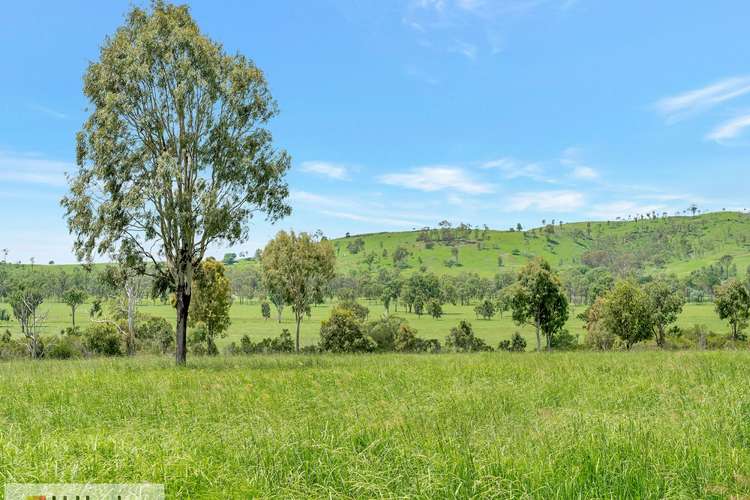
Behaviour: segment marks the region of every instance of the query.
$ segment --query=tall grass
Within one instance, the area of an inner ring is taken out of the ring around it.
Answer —
[[[750,495],[750,353],[745,352],[527,354],[316,356],[192,359],[186,369],[175,369],[167,358],[108,359],[58,362],[11,362],[0,364],[0,482],[164,482],[169,497],[426,497],[577,497],[582,498],[661,497],[688,498]]]

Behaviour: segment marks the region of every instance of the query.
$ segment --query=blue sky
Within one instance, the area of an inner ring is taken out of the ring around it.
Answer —
[[[276,144],[287,149],[295,160],[288,178],[294,215],[274,226],[255,220],[250,241],[234,250],[254,251],[279,229],[323,230],[327,235],[409,229],[448,220],[498,228],[538,225],[542,219],[572,221],[621,217],[649,211],[674,212],[696,202],[703,210],[744,209],[747,204],[750,135],[750,35],[747,30],[750,3],[739,1],[694,2],[672,1],[605,2],[590,0],[320,0],[307,1],[191,1],[192,14],[207,35],[222,42],[228,51],[247,54],[265,71],[282,113],[272,124]],[[73,170],[74,137],[85,118],[87,104],[81,92],[82,76],[105,36],[115,30],[133,1],[27,1],[4,4],[0,20],[0,47],[4,69],[0,83],[0,248],[9,248],[11,261],[74,262],[59,200],[66,190],[63,172]]]

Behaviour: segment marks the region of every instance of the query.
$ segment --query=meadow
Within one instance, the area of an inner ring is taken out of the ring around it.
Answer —
[[[750,404],[748,393],[750,352],[672,352],[513,354],[503,353],[416,355],[280,355],[227,358],[189,358],[188,368],[176,369],[171,358],[148,357],[0,363],[0,482],[164,482],[169,498],[302,498],[374,498],[378,497],[451,498],[738,498],[750,495]]]
[[[473,305],[464,306],[445,304],[443,317],[435,319],[425,314],[421,316],[411,313],[407,313],[400,308],[398,312],[391,310],[391,314],[404,318],[414,327],[422,338],[436,338],[442,342],[452,327],[464,320],[470,321],[476,335],[495,347],[501,340],[508,339],[518,330],[526,339],[530,349],[535,341],[533,328],[526,326],[518,326],[512,320],[510,311],[503,313],[502,318],[498,315],[489,320],[477,319]],[[243,335],[248,335],[254,342],[266,337],[277,337],[285,327],[294,334],[295,326],[291,312],[288,308],[283,312],[281,324],[276,321],[276,310],[272,307],[271,319],[265,320],[262,316],[259,302],[252,301],[243,303],[235,302],[230,312],[232,322],[225,337],[218,339],[217,344],[221,347],[231,342],[238,342]],[[719,319],[711,302],[686,304],[677,323],[680,327],[691,327],[696,324],[705,325],[712,331],[723,334],[729,332],[727,324]],[[47,316],[44,326],[44,335],[55,335],[71,324],[70,308],[63,303],[43,303],[39,311]],[[329,317],[332,303],[312,307],[311,317],[305,319],[301,326],[301,345],[315,344],[318,340],[321,321]],[[145,300],[138,309],[140,313],[167,318],[174,326],[175,312],[171,306]],[[581,306],[571,306],[566,328],[574,335],[579,335],[579,341],[583,340],[584,333],[583,322],[576,316],[585,309]],[[373,301],[359,300],[370,309],[370,319],[377,319],[385,313],[383,305]],[[84,327],[90,323],[89,312],[90,304],[84,304],[78,310],[76,316],[77,325]],[[0,331],[8,329],[15,334],[19,333],[18,323],[12,320],[5,322],[0,321]],[[0,309],[10,310],[9,304],[0,303]]]

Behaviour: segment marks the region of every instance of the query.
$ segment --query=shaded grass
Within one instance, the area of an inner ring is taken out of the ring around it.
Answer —
[[[165,483],[169,497],[463,497],[700,498],[750,494],[750,396],[748,392],[750,352],[667,353],[643,352],[639,353],[484,354],[464,355],[276,356],[246,358],[190,359],[188,369],[175,369],[167,358],[107,359],[59,362],[11,362],[0,364],[0,481],[81,482],[149,481]]]

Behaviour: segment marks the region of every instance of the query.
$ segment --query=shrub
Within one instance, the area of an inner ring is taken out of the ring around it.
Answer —
[[[365,326],[365,334],[373,339],[377,345],[377,350],[382,351],[389,351],[394,350],[394,342],[400,327],[405,323],[403,319],[395,316],[389,316],[368,322]]]
[[[436,299],[430,299],[427,304],[427,311],[429,315],[436,319],[438,319],[443,315],[443,311],[440,302]]]
[[[578,346],[578,336],[571,334],[568,330],[564,328],[553,334],[551,341],[551,348],[559,350],[575,350]]]
[[[471,324],[466,321],[462,320],[457,327],[453,327],[446,339],[446,346],[453,351],[460,352],[490,351],[493,349],[485,344],[483,340],[475,336]]]
[[[492,301],[488,299],[484,299],[481,303],[475,306],[474,310],[477,316],[477,317],[481,317],[487,320],[491,319],[495,314],[495,306]]]
[[[114,325],[106,323],[95,323],[88,326],[83,333],[83,344],[91,353],[107,356],[117,356],[122,354],[122,351],[119,332]]]
[[[136,328],[136,338],[147,345],[154,346],[160,352],[164,354],[168,352],[175,342],[175,332],[170,323],[164,318],[151,316],[139,323]]]
[[[295,347],[294,341],[288,329],[283,329],[278,338],[265,338],[256,343],[252,341],[248,335],[243,335],[240,341],[240,345],[238,348],[235,343],[231,343],[226,350],[228,354],[258,354],[281,353],[289,353],[294,351]]]
[[[66,336],[55,337],[48,340],[44,351],[44,356],[51,359],[69,359],[82,357],[84,353],[80,337],[69,335],[64,335]]]
[[[361,321],[350,309],[339,307],[335,307],[331,313],[330,318],[322,322],[320,332],[320,350],[330,352],[371,352],[377,347],[375,341],[364,334]]]
[[[527,344],[526,340],[521,336],[519,332],[514,332],[513,336],[509,340],[507,339],[500,342],[498,348],[500,350],[504,350],[510,352],[523,352],[526,350]]]
[[[394,338],[394,349],[398,352],[422,352],[435,353],[440,351],[441,347],[440,342],[436,339],[422,339],[416,336],[417,331],[407,324],[403,323],[399,327]]]
[[[356,317],[358,321],[362,322],[366,321],[366,320],[369,315],[369,310],[367,307],[360,304],[354,300],[348,300],[341,303],[337,306],[339,309],[343,309],[348,310]]]
[[[70,327],[66,327],[61,330],[60,334],[63,336],[72,336],[79,337],[83,334],[82,333],[81,327],[77,326],[73,327],[72,326]]]
[[[264,320],[268,320],[270,318],[271,310],[270,305],[267,301],[263,301],[261,304],[261,310],[262,316]]]
[[[6,309],[0,309],[0,321],[1,321],[5,322],[10,321],[10,317]]]

